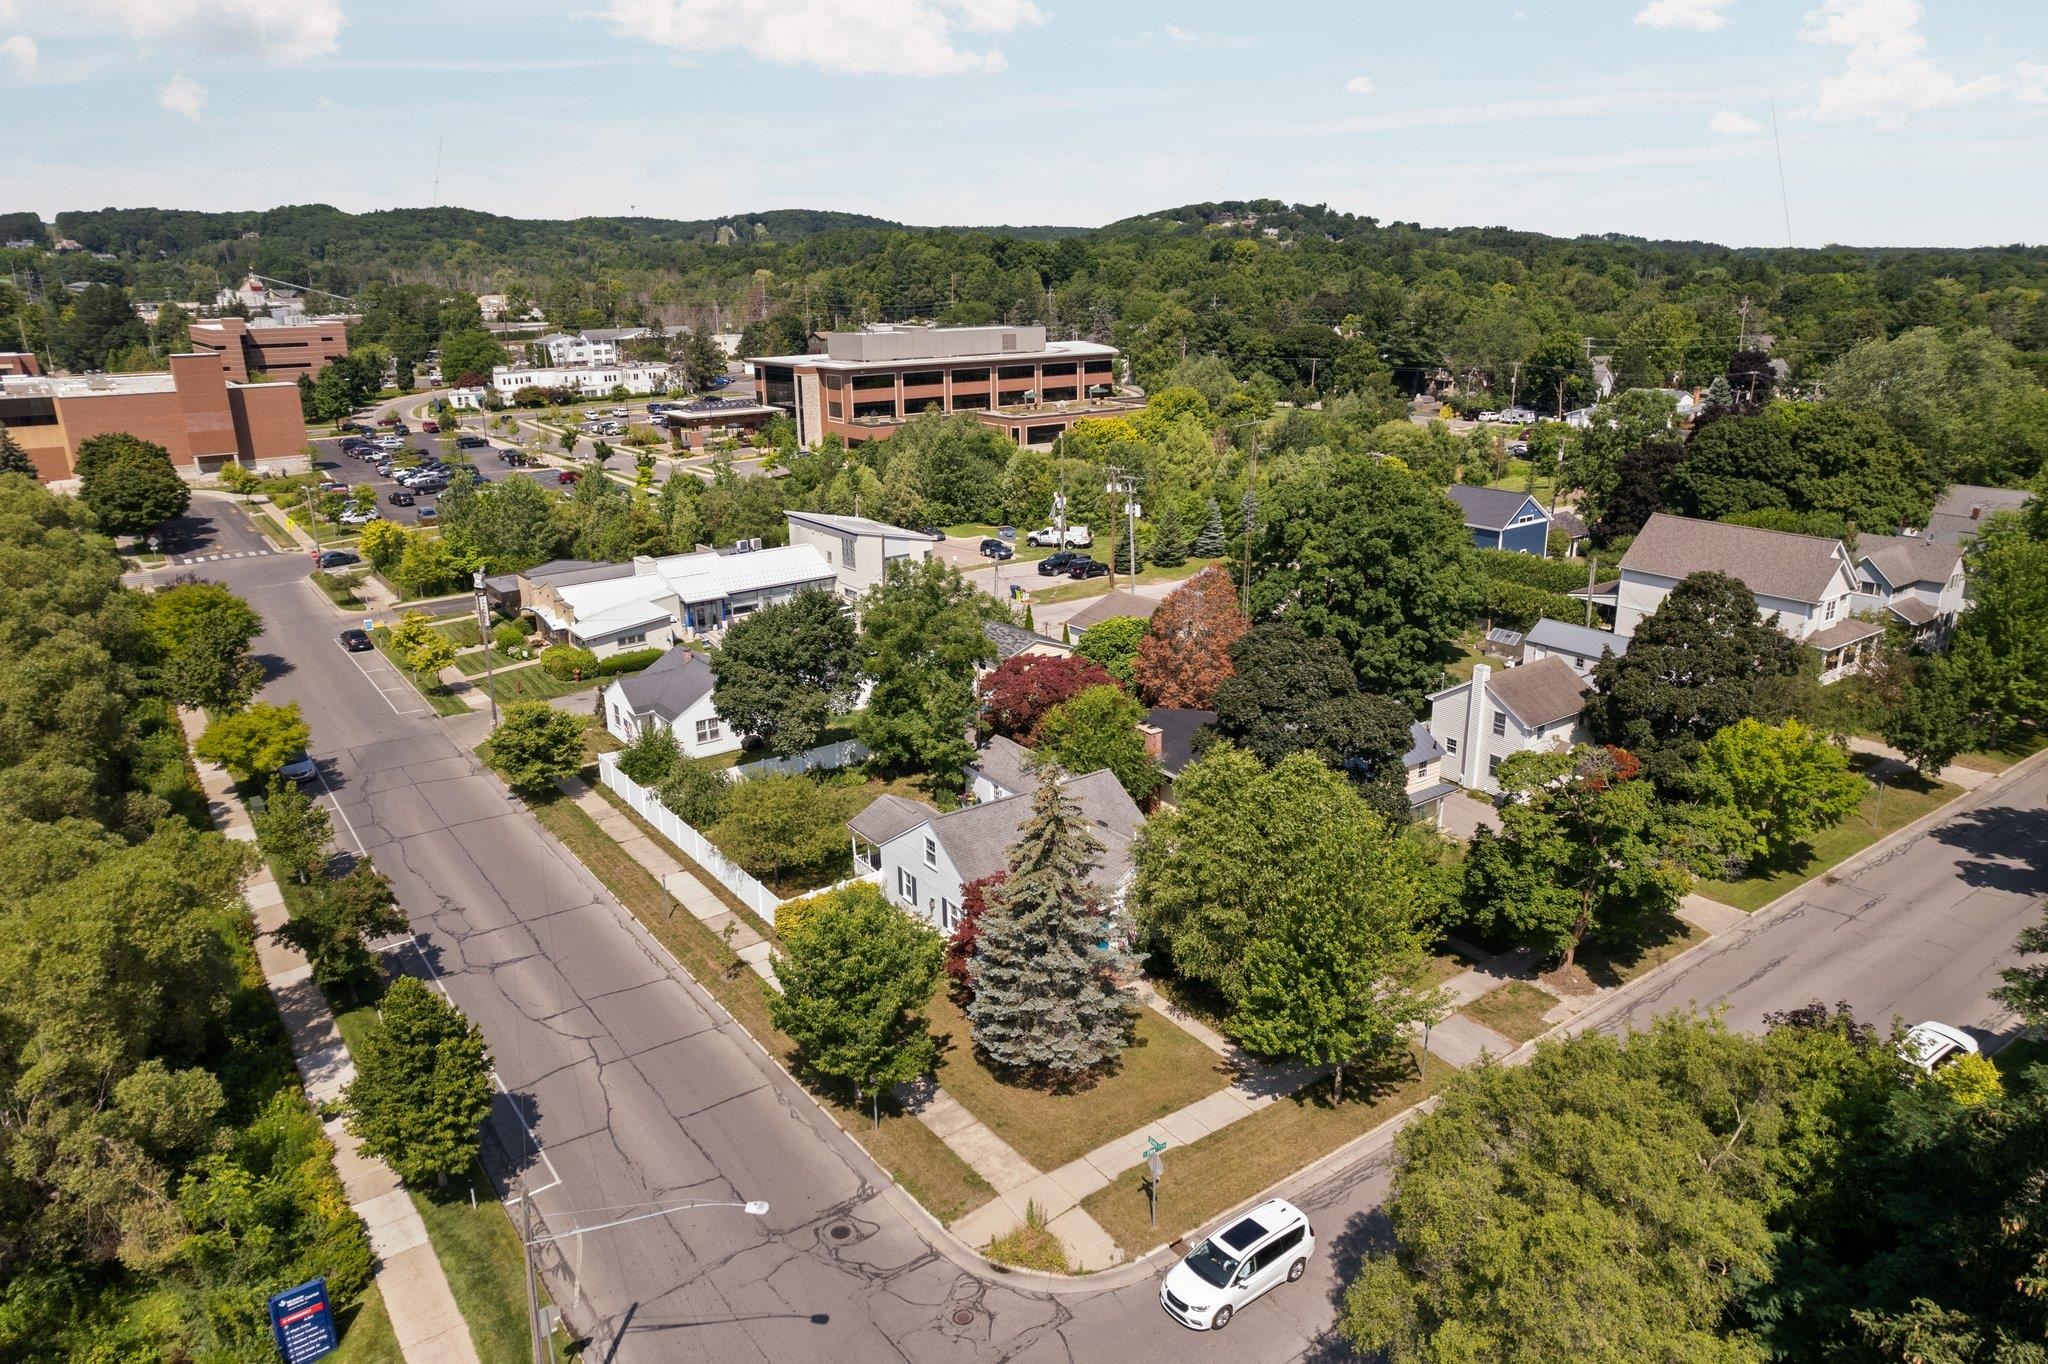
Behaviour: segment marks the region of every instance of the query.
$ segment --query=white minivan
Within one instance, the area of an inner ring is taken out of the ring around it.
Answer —
[[[1160,1292],[1162,1305],[1179,1323],[1196,1330],[1221,1330],[1236,1312],[1284,1280],[1293,1283],[1302,1277],[1315,1247],[1314,1231],[1305,1214],[1284,1200],[1272,1199],[1250,1210],[1198,1245],[1165,1275]]]

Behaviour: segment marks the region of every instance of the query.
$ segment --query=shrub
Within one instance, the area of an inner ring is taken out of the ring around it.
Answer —
[[[231,463],[223,466],[219,471],[218,480],[227,491],[239,495],[248,495],[261,490],[264,481],[259,475],[241,465]]]
[[[525,647],[529,636],[524,628],[513,622],[502,622],[495,627],[492,634],[493,642],[500,651],[508,653]]]
[[[639,671],[651,665],[662,656],[663,650],[656,648],[646,648],[613,655],[598,662],[596,676],[606,677]]]
[[[542,666],[554,679],[567,681],[576,678],[591,678],[597,675],[598,661],[595,655],[588,650],[565,644],[555,644],[544,649],[540,656]]]
[[[660,786],[659,794],[663,804],[679,818],[701,832],[716,824],[724,813],[726,799],[733,785],[721,769],[704,760],[687,757],[679,754],[670,773]]]
[[[670,731],[653,723],[643,727],[637,738],[619,754],[619,769],[631,780],[642,787],[659,788],[669,777],[682,757]]]
[[[842,855],[851,856],[839,801],[827,800],[816,779],[798,774],[769,774],[731,784],[725,797],[723,814],[712,833],[718,846],[749,872],[770,877],[827,867]]]
[[[1512,551],[1481,549],[1476,552],[1481,573],[1488,578],[1511,581],[1555,593],[1566,593],[1585,587],[1586,567],[1584,560],[1554,560]]]

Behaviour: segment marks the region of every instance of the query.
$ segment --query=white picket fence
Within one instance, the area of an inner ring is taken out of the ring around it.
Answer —
[[[754,912],[772,924],[782,900],[662,803],[656,793],[634,782],[619,770],[617,753],[599,754],[599,779],[667,839],[720,882]]]
[[[870,751],[857,739],[848,739],[831,744],[819,746],[788,758],[771,758],[727,769],[727,779],[737,781],[765,775],[835,770],[865,761]]]

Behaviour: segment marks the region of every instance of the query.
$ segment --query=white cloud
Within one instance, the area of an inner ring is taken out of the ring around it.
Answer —
[[[1191,31],[1176,25],[1167,25],[1166,30],[1167,34],[1176,41],[1183,43],[1190,43],[1195,41],[1197,35]]]
[[[1823,121],[1871,118],[1889,126],[1900,122],[1906,114],[1962,104],[1998,92],[2005,84],[1997,75],[1962,81],[1926,55],[1926,39],[1915,30],[1922,12],[1918,0],[1825,0],[1821,9],[1808,13],[1802,40],[1848,49],[1844,71],[1823,81],[1814,114]]]
[[[1725,11],[1731,7],[1735,0],[1653,0],[1634,17],[1635,24],[1659,28],[1683,28],[1703,32],[1718,30],[1728,22]]]
[[[1376,88],[1374,81],[1368,76],[1360,75],[1354,77],[1347,81],[1344,88],[1348,94],[1363,96],[1373,93]]]
[[[206,88],[179,71],[169,81],[158,89],[158,103],[165,109],[195,121],[200,119],[208,97]]]
[[[1734,136],[1745,136],[1762,131],[1763,124],[1753,118],[1733,110],[1721,110],[1712,115],[1708,122],[1709,129],[1714,132]]]
[[[103,38],[110,34],[145,48],[156,47],[253,57],[292,64],[336,50],[340,30],[346,22],[340,0],[294,0],[284,5],[272,0],[70,0],[67,4],[21,7],[24,13],[36,16],[35,28],[46,37]]]
[[[32,75],[37,71],[40,61],[39,51],[33,39],[24,34],[17,34],[0,41],[0,59],[4,59],[17,75],[26,77]]]
[[[808,66],[840,74],[881,74],[922,77],[1002,71],[1007,63],[1001,50],[962,46],[958,34],[1005,34],[1047,18],[1032,0],[609,0],[602,12],[621,35],[690,51],[742,50],[756,58],[782,65]]]
[[[2022,103],[2048,103],[2048,64],[2022,62],[2017,65],[2014,86],[2014,97]]]

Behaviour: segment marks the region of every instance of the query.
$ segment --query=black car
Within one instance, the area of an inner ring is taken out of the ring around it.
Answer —
[[[469,449],[486,447],[488,443],[487,439],[481,436],[473,435],[464,435],[457,438],[455,443],[458,448]]]
[[[1014,557],[1014,548],[999,538],[986,538],[981,541],[979,547],[980,554],[994,560],[1007,560]]]
[[[401,490],[396,490],[388,495],[387,500],[390,505],[397,506],[414,506],[416,499],[412,492]]]
[[[370,636],[361,628],[352,628],[342,631],[338,639],[341,645],[348,653],[372,651],[374,646]]]
[[[1089,557],[1080,556],[1068,565],[1067,576],[1076,580],[1085,580],[1107,575],[1110,571],[1108,565]]]
[[[1042,576],[1054,576],[1064,572],[1085,556],[1062,550],[1048,555],[1038,561],[1037,571]]]
[[[330,550],[320,553],[318,562],[320,570],[327,570],[361,563],[360,557],[352,552],[344,550]]]

